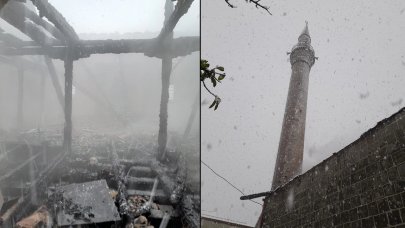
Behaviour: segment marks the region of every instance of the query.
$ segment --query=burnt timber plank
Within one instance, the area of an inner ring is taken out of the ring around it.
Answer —
[[[110,53],[114,54],[129,53],[142,53],[149,57],[155,57],[162,58],[164,53],[172,58],[174,58],[187,55],[200,50],[200,37],[193,36],[191,37],[181,37],[173,39],[172,43],[167,47],[162,48],[157,51],[155,47],[157,43],[157,39],[133,39],[111,40],[81,40],[77,42],[81,45],[80,52],[75,53],[75,59],[88,57],[92,54],[108,54]],[[47,47],[37,46],[32,46],[32,42],[23,41],[22,46],[20,47],[0,47],[0,55],[7,55],[16,56],[23,55],[47,55],[54,59],[64,59],[67,46],[63,45],[58,45],[57,42]]]

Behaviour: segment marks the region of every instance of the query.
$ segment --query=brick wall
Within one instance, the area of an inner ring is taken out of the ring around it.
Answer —
[[[399,112],[380,122],[376,126],[365,133],[357,140],[311,169],[278,189],[273,193],[265,198],[263,227],[368,227],[405,227],[405,107]]]

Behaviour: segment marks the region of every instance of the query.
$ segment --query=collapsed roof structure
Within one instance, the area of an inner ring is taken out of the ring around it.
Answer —
[[[2,164],[0,182],[2,188],[13,175],[23,175],[25,169],[29,169],[34,161],[37,171],[35,177],[29,177],[31,188],[26,195],[40,196],[39,191],[43,191],[44,197],[56,201],[60,197],[69,203],[61,207],[64,213],[69,212],[72,219],[54,219],[58,226],[91,224],[102,222],[124,225],[133,223],[135,218],[147,213],[153,219],[160,218],[155,224],[162,225],[167,217],[178,217],[190,227],[199,227],[199,217],[195,209],[199,207],[191,197],[183,195],[185,191],[184,180],[185,176],[184,159],[178,155],[173,159],[166,153],[169,91],[170,76],[172,71],[172,59],[199,51],[200,47],[200,37],[194,36],[173,38],[173,31],[180,19],[185,15],[192,4],[194,0],[165,0],[164,25],[157,37],[149,39],[91,40],[80,39],[75,30],[55,7],[46,0],[31,0],[37,12],[30,10],[25,3],[30,0],[0,0],[1,18],[33,40],[25,41],[0,28],[0,61],[14,66],[18,69],[19,79],[19,94],[17,115],[18,123],[22,123],[22,83],[24,71],[28,69],[48,72],[64,115],[63,143],[59,146],[42,143],[35,145],[22,142],[6,144],[7,150],[0,158],[14,156],[20,164],[16,166]],[[106,160],[91,157],[90,163],[83,162],[88,158],[69,157],[72,153],[72,108],[73,72],[74,62],[83,58],[88,58],[93,54],[122,54],[124,53],[141,53],[147,56],[161,59],[161,78],[162,82],[159,119],[158,147],[153,159],[147,154],[137,161],[121,159],[132,150],[116,148],[116,138],[106,138]],[[100,215],[95,212],[86,212],[86,205],[78,206],[72,198],[66,199],[69,190],[93,195],[87,191],[95,186],[99,189],[106,184],[99,179],[107,180],[107,187],[112,187],[116,192],[114,201],[120,216],[110,214],[111,220],[94,220]],[[20,210],[27,200],[32,201],[32,197],[10,198],[2,203],[1,222],[5,226],[14,224],[33,211],[33,208]],[[65,175],[62,170],[67,171],[80,164],[87,167],[86,175],[93,175],[95,178],[72,178],[78,173]],[[130,196],[148,196],[146,201],[137,208],[135,214],[130,212]],[[59,83],[53,60],[62,60],[64,64],[64,89]],[[48,185],[56,180],[60,180],[61,175],[73,186],[52,186],[52,195]],[[37,64],[21,56],[44,56],[45,65]],[[186,135],[190,131],[191,119],[197,114],[194,109],[187,124]],[[73,185],[77,182],[84,183],[87,187]],[[44,212],[40,207],[33,215]],[[157,200],[161,206],[151,206]],[[61,211],[55,210],[54,216]],[[32,189],[38,192],[33,195]],[[166,206],[172,209],[163,210]],[[53,214],[48,207],[48,213]],[[29,150],[29,157],[25,154]],[[54,171],[57,166],[59,172]],[[79,210],[79,216],[75,211]]]

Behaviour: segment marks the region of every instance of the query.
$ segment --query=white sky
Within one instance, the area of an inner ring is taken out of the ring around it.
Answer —
[[[163,26],[164,18],[164,8],[165,0],[142,1],[138,0],[87,0],[83,1],[77,0],[48,0],[65,18],[68,22],[75,30],[81,39],[92,39],[92,34],[105,35],[100,39],[139,38],[153,38],[159,33]],[[194,0],[189,10],[178,22],[174,30],[174,37],[185,36],[199,36],[200,13],[200,6],[199,1]],[[0,27],[7,32],[11,33],[24,40],[30,40],[28,37],[10,25],[2,19],[0,19]],[[32,9],[36,9],[29,0],[26,4]]]
[[[304,170],[308,169],[352,142],[378,122],[399,110],[405,103],[405,42],[405,1],[399,0],[368,1],[364,0],[352,1],[348,0],[278,1],[263,0],[262,3],[271,7],[272,16],[242,1],[230,1],[239,7],[235,9],[229,8],[224,1],[202,1],[202,58],[208,59],[212,65],[224,65],[227,76],[225,80],[213,90],[224,100],[217,111],[213,111],[206,105],[202,107],[202,160],[238,187],[248,194],[270,190],[291,71],[290,64],[286,52],[290,51],[308,19],[312,44],[319,59],[312,68],[310,75],[304,156]],[[261,207],[248,201],[239,201],[240,194],[202,165],[202,215],[223,218],[251,225],[255,223],[261,211]],[[212,97],[202,89],[202,100],[211,103]],[[362,99],[360,93],[367,97]]]
[[[164,8],[165,0],[150,0],[148,1],[142,0],[72,0],[68,1],[64,0],[48,0],[57,9],[58,9],[67,20],[74,28],[77,33],[120,33],[143,32],[159,32],[163,26],[164,14]],[[188,35],[199,35],[199,29],[197,25],[199,23],[199,1],[195,0],[191,6],[187,14],[181,18],[174,31],[180,33],[184,33]]]

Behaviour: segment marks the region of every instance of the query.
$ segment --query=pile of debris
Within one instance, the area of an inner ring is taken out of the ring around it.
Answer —
[[[24,227],[56,226],[60,227],[75,226],[87,227],[93,224],[120,227],[150,228],[157,227],[199,227],[199,219],[199,198],[190,197],[192,193],[185,180],[186,176],[185,162],[183,156],[170,154],[165,161],[157,161],[156,156],[157,146],[154,138],[136,137],[129,135],[97,134],[88,131],[76,136],[73,153],[63,156],[61,160],[56,156],[54,143],[46,143],[36,147],[30,146],[24,146],[22,150],[36,148],[37,152],[22,151],[21,153],[35,156],[26,167],[46,168],[47,172],[36,170],[33,175],[30,168],[22,169],[2,181],[2,185],[17,180],[21,182],[17,187],[22,189],[21,196],[11,194],[12,190],[6,190],[3,206],[0,216],[3,220],[2,227],[13,226]],[[47,155],[43,157],[36,154],[41,154],[42,147]],[[31,180],[29,176],[33,176],[39,180]],[[27,138],[36,138],[28,133]],[[41,138],[48,138],[45,132]],[[49,161],[41,161],[49,156]],[[45,167],[46,162],[52,169]],[[34,201],[32,192],[36,192]],[[49,136],[49,140],[56,137]],[[10,149],[7,143],[6,148]],[[62,151],[59,145],[58,150]]]

